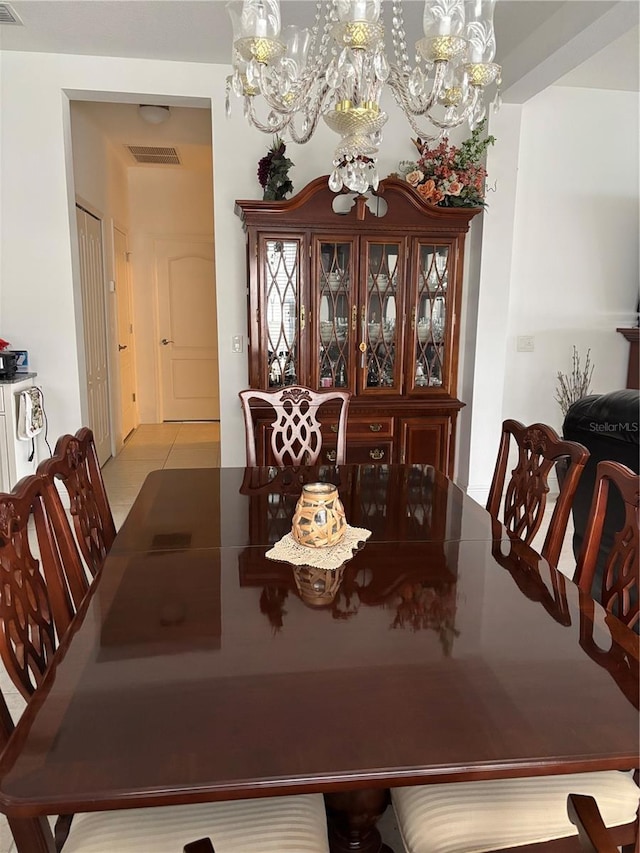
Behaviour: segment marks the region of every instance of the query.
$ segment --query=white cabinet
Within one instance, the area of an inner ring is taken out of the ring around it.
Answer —
[[[17,374],[14,380],[0,380],[0,491],[7,492],[23,477],[35,470],[38,461],[37,448],[33,460],[29,461],[29,456],[32,450],[32,441],[18,441],[17,434],[18,397],[21,391],[33,385],[35,374],[30,374],[23,376]]]

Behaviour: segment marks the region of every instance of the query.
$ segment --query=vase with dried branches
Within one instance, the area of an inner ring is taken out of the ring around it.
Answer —
[[[559,405],[565,417],[572,403],[586,396],[589,391],[594,368],[590,360],[590,350],[588,348],[583,368],[581,364],[581,359],[576,347],[573,345],[572,370],[570,374],[565,374],[558,370],[557,374],[558,384],[556,388],[555,398]]]

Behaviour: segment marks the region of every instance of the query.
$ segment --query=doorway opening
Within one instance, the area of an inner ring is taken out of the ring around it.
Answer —
[[[198,100],[162,104],[165,121],[159,125],[146,122],[138,105],[159,100],[136,95],[136,103],[72,100],[70,106],[73,173],[76,198],[101,222],[102,259],[94,271],[102,278],[97,291],[104,310],[96,314],[94,302],[85,304],[85,286],[78,288],[83,310],[76,313],[83,326],[78,335],[86,385],[83,403],[83,418],[93,430],[99,424],[105,434],[101,462],[121,451],[125,440],[140,424],[159,424],[166,421],[219,421],[219,384],[213,212],[213,176],[210,105]],[[95,383],[90,364],[94,338],[105,341],[104,409],[106,413],[106,428],[100,423],[91,404]]]

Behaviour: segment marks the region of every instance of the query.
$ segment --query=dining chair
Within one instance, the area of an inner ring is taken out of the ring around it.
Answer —
[[[570,794],[567,803],[569,817],[571,821],[577,828],[580,842],[583,853],[618,853],[618,848],[604,822],[596,801],[592,796]],[[634,853],[640,853],[640,833],[637,832],[634,847]]]
[[[213,836],[220,853],[247,853],[253,849],[270,853],[329,853],[324,800],[320,793],[258,799],[59,816],[54,837],[46,818],[8,818],[18,849],[36,849],[42,853],[54,853],[64,848],[65,853],[103,853],[107,850],[122,853],[177,853],[188,838]],[[11,494],[0,494],[0,656],[11,679],[27,702],[46,677],[57,643],[53,612],[63,606],[71,607],[54,529],[45,512],[41,476],[31,475],[19,483]],[[4,749],[15,726],[0,690],[0,752]],[[29,536],[30,518],[35,520],[38,549]]]
[[[504,420],[502,427],[502,435],[486,508],[493,517],[502,521],[510,536],[521,539],[527,544],[531,544],[542,524],[549,490],[548,478],[557,461],[568,459],[568,467],[559,484],[560,489],[540,554],[555,567],[560,555],[572,502],[579,479],[589,456],[588,450],[579,443],[562,440],[552,428],[539,422],[528,426],[514,420]],[[517,461],[505,490],[505,483],[512,439],[517,449]]]
[[[640,610],[639,601],[640,579],[640,476],[619,462],[603,461],[597,465],[593,497],[584,537],[573,580],[581,590],[594,598],[635,632],[640,632]],[[602,576],[597,579],[596,572],[608,504],[614,495],[611,491],[612,484],[624,506],[620,529],[615,533],[611,547],[606,555]]]
[[[92,431],[84,426],[74,435],[63,435],[58,439],[52,458],[43,462],[38,468],[38,474],[51,480],[58,479],[63,483],[69,496],[71,513],[78,546],[91,575],[95,576],[102,566],[115,538],[116,530],[101,472]]]
[[[350,392],[334,390],[319,392],[300,386],[289,386],[272,391],[250,389],[239,392],[245,421],[247,466],[257,466],[256,439],[251,401],[258,401],[265,409],[265,417],[270,416],[269,409],[275,411],[275,418],[271,423],[270,445],[276,464],[281,467],[287,465],[313,465],[318,461],[322,446],[322,431],[318,416],[319,408],[330,403],[339,406],[337,421],[330,428],[336,432],[337,442],[335,464],[343,465],[346,458],[346,426]],[[263,458],[260,464],[267,464]]]
[[[569,853],[576,850],[576,829],[569,820],[566,805],[569,794],[596,796],[616,845],[633,844],[640,790],[630,773],[613,770],[562,775],[426,785],[392,789],[391,798],[406,849],[410,853],[458,853],[512,850],[516,853],[538,850],[542,853]],[[542,566],[532,565],[525,544],[513,539],[507,555],[501,552],[502,543],[496,537],[491,551],[498,562],[507,569],[527,597],[540,603],[561,626],[571,626],[565,578],[541,560]],[[632,669],[636,663],[636,651],[630,650],[628,655],[621,650],[621,643],[605,642],[606,648],[597,647],[594,635],[606,637],[601,631],[595,631],[597,604],[580,592],[587,600],[580,610],[579,643],[593,659],[606,670],[633,704],[638,707],[638,680]],[[626,630],[621,624],[610,624],[610,631],[617,638]],[[615,618],[606,612],[605,622],[617,623]]]

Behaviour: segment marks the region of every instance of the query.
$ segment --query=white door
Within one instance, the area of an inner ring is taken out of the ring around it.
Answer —
[[[216,305],[213,243],[183,240],[156,240],[155,248],[159,326],[159,341],[163,420],[219,420],[219,396]]]
[[[88,403],[88,425],[93,432],[98,456],[101,465],[105,463],[111,454],[107,357],[107,333],[101,221],[80,207],[76,205],[79,246],[81,289]]]
[[[122,438],[126,438],[136,425],[136,405],[133,326],[131,284],[129,275],[127,237],[121,230],[114,228],[115,277],[117,312],[118,344],[118,359],[120,387]]]

